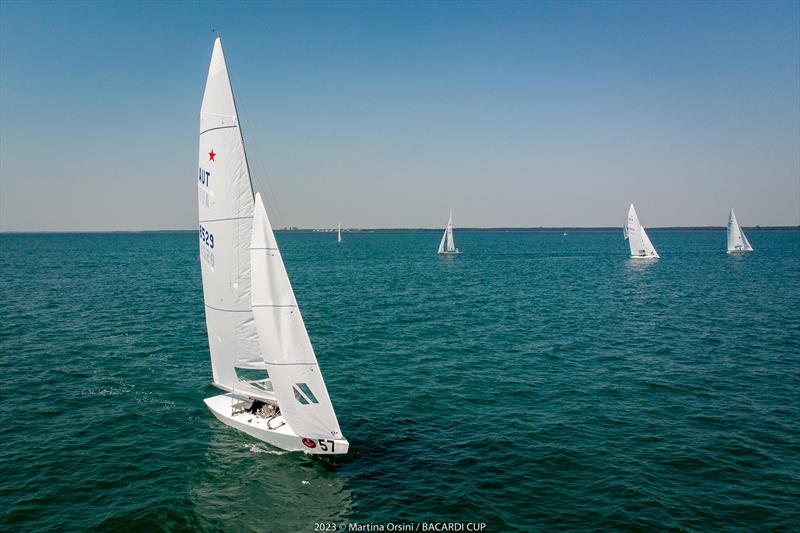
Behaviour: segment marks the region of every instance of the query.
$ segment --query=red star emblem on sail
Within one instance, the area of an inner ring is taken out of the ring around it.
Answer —
[[[213,147],[210,153],[209,151],[209,159],[210,161],[214,161],[215,156],[218,155],[213,151]]]

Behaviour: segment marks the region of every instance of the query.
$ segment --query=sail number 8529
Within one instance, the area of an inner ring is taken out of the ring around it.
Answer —
[[[209,248],[214,249],[214,238],[213,234],[209,232],[200,224],[199,234],[200,236],[200,240],[204,242]]]

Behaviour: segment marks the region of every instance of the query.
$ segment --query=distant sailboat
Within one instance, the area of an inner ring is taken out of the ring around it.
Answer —
[[[337,238],[337,242],[340,243],[342,242],[341,229],[341,222],[339,222],[338,227]]]
[[[645,230],[640,223],[635,209],[633,204],[631,204],[624,229],[625,237],[629,242],[631,255],[632,258],[651,259],[657,259],[659,256],[651,242]]]
[[[214,385],[228,392],[203,400],[214,415],[224,423],[279,448],[315,454],[342,454],[348,452],[349,444],[342,435],[260,195],[254,195],[241,131],[220,38],[216,37],[214,44],[200,116],[198,197],[200,230],[200,254],[206,321]]]
[[[727,253],[746,252],[753,251],[753,249],[741,228],[736,217],[733,209],[731,207],[727,227]]]
[[[461,252],[455,247],[453,235],[453,221],[452,210],[451,208],[448,222],[438,248],[438,253],[441,255],[449,255],[460,254]]]

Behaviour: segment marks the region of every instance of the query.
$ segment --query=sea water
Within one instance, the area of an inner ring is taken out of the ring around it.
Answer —
[[[201,401],[220,392],[211,385],[196,233],[28,234],[0,235],[0,530],[149,530],[312,531],[321,524],[341,526],[457,522],[484,523],[489,531],[632,529],[800,529],[800,230],[747,230],[755,253],[728,256],[724,230],[648,231],[662,258],[656,261],[632,261],[619,231],[455,231],[461,257],[438,257],[439,232],[348,232],[340,245],[334,233],[279,232],[278,241],[350,452],[345,458],[325,459],[280,451],[217,422]]]

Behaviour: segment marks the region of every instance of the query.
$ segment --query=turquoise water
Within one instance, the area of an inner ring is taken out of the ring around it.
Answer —
[[[631,262],[620,231],[524,232],[456,231],[456,241],[467,254],[452,259],[436,256],[439,232],[357,233],[337,247],[334,234],[284,233],[277,236],[351,454],[335,461],[281,452],[222,425],[205,408],[201,399],[212,394],[195,233],[0,235],[2,324],[0,330],[0,530],[199,529],[241,531],[312,531],[316,522],[374,524],[432,521],[486,522],[488,531],[572,529],[798,530],[800,518],[800,231],[747,231],[757,252],[743,256],[726,256],[724,230],[649,232],[663,259],[656,262]]]

